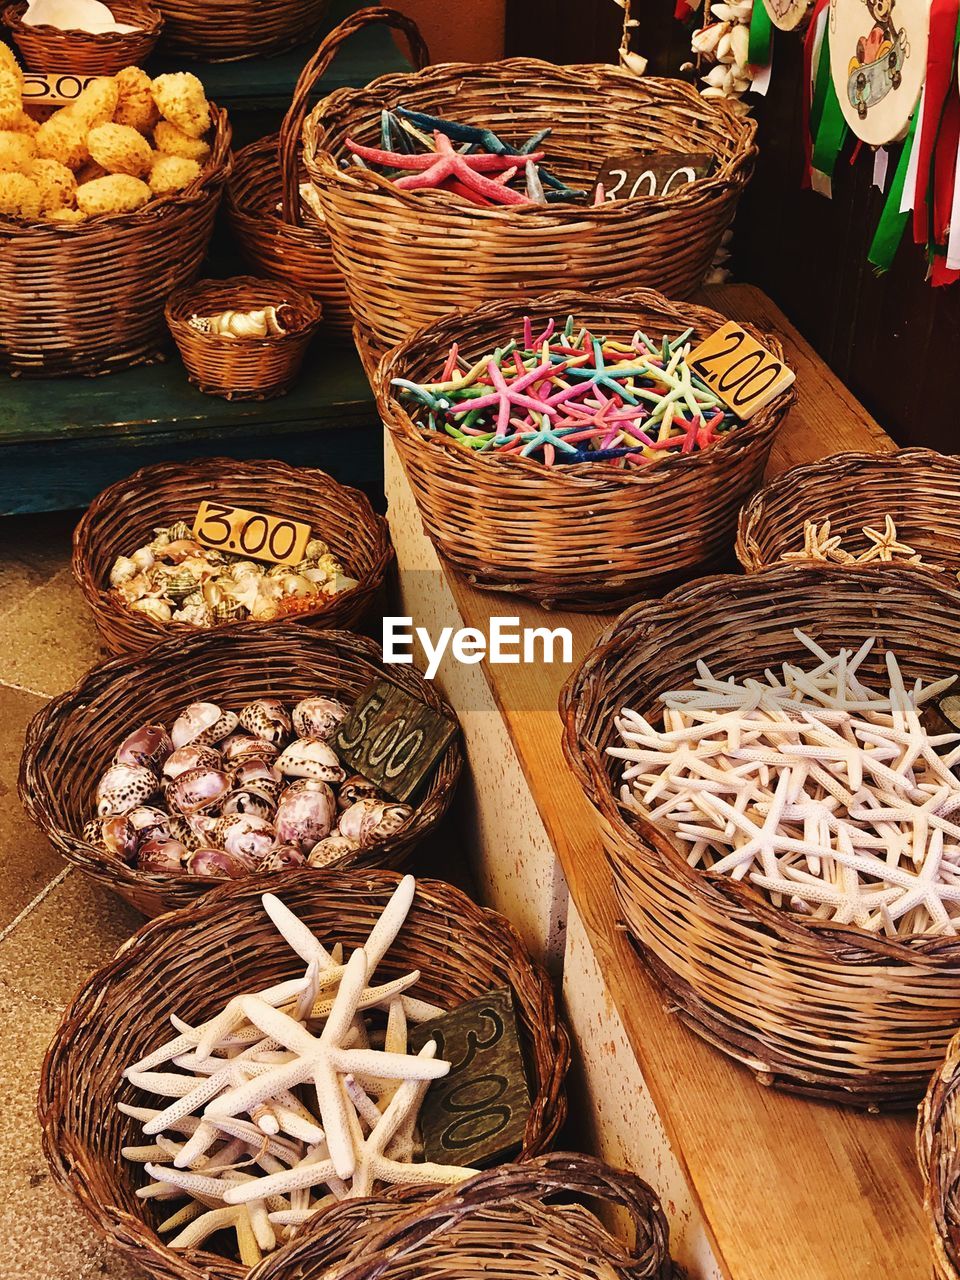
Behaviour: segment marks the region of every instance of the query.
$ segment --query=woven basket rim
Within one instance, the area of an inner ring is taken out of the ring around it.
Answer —
[[[147,0],[124,0],[125,7],[134,9],[148,20],[149,26],[130,32],[91,32],[78,28],[60,28],[48,23],[27,24],[22,21],[30,0],[14,0],[3,9],[3,19],[12,31],[23,30],[49,38],[80,37],[84,40],[109,46],[159,34],[164,24],[163,12]],[[113,8],[112,0],[104,0],[108,8]]]
[[[674,321],[690,313],[721,328],[729,318],[709,308],[686,302],[673,302],[652,289],[638,288],[620,291],[585,292],[581,290],[566,290],[509,301],[489,302],[463,312],[451,313],[416,331],[381,357],[372,380],[379,405],[391,411],[382,415],[390,432],[400,432],[419,445],[440,449],[460,463],[469,462],[514,480],[537,480],[558,484],[592,485],[599,489],[643,487],[668,472],[675,474],[700,467],[706,451],[714,455],[737,452],[752,447],[758,437],[778,423],[799,397],[795,381],[747,421],[741,421],[706,450],[681,454],[668,452],[653,464],[626,471],[599,460],[548,467],[532,458],[467,450],[444,432],[434,431],[415,422],[402,402],[390,391],[391,372],[421,344],[433,339],[438,328],[471,322],[481,318],[509,323],[536,309],[555,310],[560,314],[576,312],[577,307],[599,308],[637,304]],[[780,339],[745,322],[741,326],[788,366]]]
[[[274,348],[302,341],[320,328],[322,321],[322,309],[317,299],[302,289],[279,279],[243,274],[220,279],[205,278],[183,286],[170,295],[165,306],[165,318],[175,338],[185,331],[190,338],[211,349],[239,347],[251,348],[255,345],[265,348]],[[269,295],[289,297],[304,313],[305,321],[300,327],[277,334],[269,334],[263,337],[227,337],[221,334],[205,333],[190,326],[187,317],[179,312],[191,305],[200,305],[207,296],[220,289],[238,289],[251,288]]]
[[[303,133],[304,153],[329,182],[347,190],[372,192],[388,203],[414,211],[455,214],[460,220],[509,221],[519,218],[543,228],[590,220],[616,220],[649,204],[670,209],[698,204],[726,188],[742,185],[755,150],[756,121],[735,114],[723,101],[702,98],[692,86],[676,78],[638,77],[620,67],[604,63],[587,63],[562,66],[533,58],[517,57],[481,63],[452,62],[432,64],[421,71],[383,75],[361,88],[337,88],[312,110],[305,122]],[[526,204],[487,208],[467,203],[444,191],[406,191],[368,168],[341,169],[336,155],[319,144],[322,114],[403,88],[412,92],[422,80],[442,76],[460,81],[482,80],[501,75],[508,82],[512,69],[536,65],[544,82],[580,87],[589,80],[598,93],[605,83],[617,82],[644,98],[653,86],[667,86],[680,99],[703,116],[726,124],[736,147],[735,153],[721,164],[718,172],[677,188],[664,195],[636,195],[594,206],[577,206]]]
[[[924,567],[870,563],[855,568],[797,564],[766,569],[752,575],[716,574],[680,586],[658,600],[644,600],[630,606],[606,628],[561,690],[559,708],[564,727],[562,744],[565,760],[592,808],[628,847],[640,842],[652,847],[683,886],[695,896],[706,896],[745,912],[769,936],[808,948],[816,944],[825,952],[842,952],[846,963],[914,965],[923,958],[960,964],[960,936],[919,934],[889,938],[848,925],[808,920],[800,914],[778,909],[740,881],[689,866],[684,856],[667,832],[641,815],[625,812],[617,801],[602,762],[603,758],[593,744],[581,744],[577,721],[577,706],[585,685],[603,677],[606,665],[627,643],[630,632],[656,630],[658,614],[708,596],[739,589],[758,594],[765,591],[773,598],[779,585],[791,582],[817,587],[830,581],[859,584],[866,593],[879,593],[884,585],[911,584],[926,593],[934,593],[935,584]],[[958,592],[941,585],[934,594],[957,597]]]
[[[960,1261],[956,1246],[949,1239],[949,1205],[951,1198],[951,1183],[956,1185],[958,1153],[954,1146],[947,1147],[942,1123],[945,1110],[956,1111],[958,1079],[960,1075],[960,1033],[949,1042],[942,1066],[932,1074],[927,1091],[919,1107],[915,1136],[915,1153],[923,1184],[923,1210],[929,1245],[934,1256],[936,1280],[958,1280]],[[945,1158],[950,1162],[944,1167]]]

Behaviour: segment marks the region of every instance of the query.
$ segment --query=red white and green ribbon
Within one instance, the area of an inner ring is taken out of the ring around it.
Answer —
[[[828,16],[828,0],[817,0],[811,18],[804,47],[804,82],[806,93],[804,107],[807,162],[803,183],[828,196],[832,194],[832,178],[836,163],[847,137],[848,129],[842,113],[833,80],[830,63]]]

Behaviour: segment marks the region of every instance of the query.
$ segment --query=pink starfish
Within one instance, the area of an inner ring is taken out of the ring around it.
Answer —
[[[509,157],[485,154],[465,155],[458,152],[445,134],[434,132],[435,153],[416,153],[408,155],[364,147],[348,139],[346,144],[351,151],[365,161],[391,168],[415,170],[394,182],[401,189],[441,189],[446,182],[455,182],[493,203],[514,205],[531,203],[527,196],[504,185],[516,172],[516,166]],[[509,174],[500,182],[484,177],[486,173]],[[545,153],[537,152],[525,158],[534,162],[543,159]]]
[[[476,410],[498,406],[496,435],[501,437],[507,433],[512,407],[523,408],[533,413],[550,415],[556,413],[555,404],[574,393],[579,388],[564,388],[554,396],[545,399],[534,394],[537,384],[551,379],[563,371],[568,365],[553,365],[549,359],[508,383],[494,360],[488,361],[487,370],[494,390],[489,393],[458,404],[455,411],[458,417]],[[523,394],[528,388],[532,391],[530,395]]]

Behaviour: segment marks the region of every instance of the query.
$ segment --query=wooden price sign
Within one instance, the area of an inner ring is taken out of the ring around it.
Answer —
[[[304,560],[306,547],[312,536],[311,527],[305,523],[205,500],[200,504],[193,528],[195,538],[208,547],[282,565],[294,565]]]
[[[606,201],[639,196],[665,195],[700,178],[706,177],[715,162],[711,153],[666,153],[658,154],[635,152],[611,157],[604,161],[597,174],[596,182],[603,186]]]
[[[743,420],[749,419],[795,380],[795,373],[734,322],[728,322],[699,345],[690,355],[688,364],[701,380]]]
[[[410,1028],[410,1052],[416,1052],[431,1038],[438,1043],[437,1057],[452,1062],[449,1074],[429,1087],[420,1116],[425,1160],[437,1163],[479,1167],[512,1154],[521,1146],[528,1116],[532,1105],[519,1039],[512,990],[507,987],[465,1004],[433,1020]]]
[[[381,679],[372,683],[358,699],[350,715],[340,724],[334,744],[342,760],[355,772],[362,775],[398,801],[406,801],[421,787],[456,733],[455,723],[409,695],[391,681]]]
[[[53,74],[45,74],[25,72],[21,98],[30,105],[59,105],[74,101],[91,82],[99,77],[92,75],[78,75],[69,73]]]

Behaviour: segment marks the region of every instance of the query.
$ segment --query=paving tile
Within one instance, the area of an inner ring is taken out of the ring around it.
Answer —
[[[96,1259],[88,1274],[84,1275],[80,1280],[147,1280],[150,1273],[134,1264],[128,1259],[127,1255],[111,1245],[107,1245]]]
[[[21,607],[29,594],[70,564],[73,529],[79,517],[74,513],[55,513],[15,519],[0,520],[0,615]]]
[[[71,687],[86,670],[104,658],[90,614],[68,568],[63,568],[43,586],[37,588],[25,599],[24,606],[0,612],[0,681],[51,696]]]

